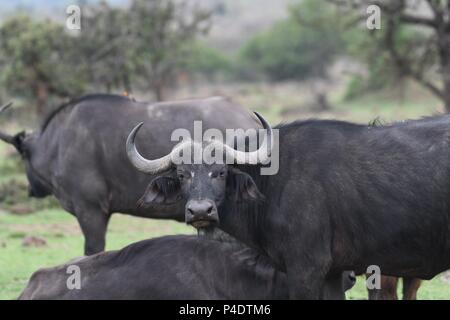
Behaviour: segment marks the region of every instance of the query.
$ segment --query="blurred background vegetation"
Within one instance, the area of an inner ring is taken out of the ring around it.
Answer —
[[[15,107],[0,116],[2,130],[11,132],[39,127],[39,121],[60,104],[83,94],[105,92],[130,95],[138,100],[157,101],[216,95],[226,95],[249,109],[259,111],[273,123],[309,118],[334,118],[366,123],[373,121],[390,122],[450,111],[450,0],[244,0],[113,0],[109,1],[83,0],[14,0],[0,2],[0,104],[13,99]],[[39,267],[55,265],[82,253],[82,236],[74,218],[63,212],[55,199],[29,200],[27,196],[27,183],[19,156],[8,146],[0,144],[0,298],[15,298],[31,273]],[[108,249],[116,249],[134,241],[164,234],[192,233],[191,229],[176,223],[146,220],[127,216],[114,216],[108,232]],[[419,298],[450,298],[449,276],[436,278],[419,290]],[[68,30],[66,7],[77,3],[81,8],[81,30]],[[366,24],[369,4],[377,4],[381,9],[381,29],[370,30]],[[357,286],[348,296],[354,299],[367,298],[360,280]]]
[[[82,94],[98,92],[128,93],[140,100],[155,101],[218,94],[227,95],[254,109],[269,109],[275,121],[326,112],[347,111],[353,120],[352,104],[359,99],[375,96],[381,110],[384,99],[398,106],[407,106],[409,100],[423,99],[427,111],[445,111],[450,104],[446,88],[450,88],[450,82],[445,75],[450,72],[450,63],[445,56],[450,46],[446,44],[448,32],[443,35],[433,25],[439,20],[436,12],[447,18],[447,0],[441,0],[442,12],[430,5],[440,1],[377,1],[382,8],[381,29],[369,30],[366,25],[368,1],[324,0],[245,1],[245,4],[229,0],[150,0],[111,1],[75,1],[81,8],[81,31],[68,30],[65,25],[67,17],[65,10],[70,1],[12,1],[0,6],[0,101],[14,99],[19,106],[26,106],[26,113],[42,116],[61,103]],[[360,103],[357,113],[366,111],[374,106],[370,101]],[[411,115],[402,111],[398,114],[387,114],[388,120]],[[258,90],[265,93],[258,101]],[[356,120],[363,121],[368,119],[356,116]],[[417,114],[424,114],[421,108]]]

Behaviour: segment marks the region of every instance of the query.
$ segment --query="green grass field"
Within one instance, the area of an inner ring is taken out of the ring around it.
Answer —
[[[39,268],[52,266],[63,263],[75,257],[82,255],[83,238],[76,221],[70,214],[58,209],[38,211],[30,215],[13,215],[4,212],[0,213],[0,299],[15,299],[23,289],[32,273]],[[114,215],[108,230],[107,245],[107,250],[118,249],[136,241],[169,234],[194,233],[192,229],[179,223],[173,222],[150,220],[121,215]],[[419,299],[450,299],[450,283],[444,281],[440,275],[431,280],[424,283],[419,291]],[[356,286],[346,295],[350,299],[366,299],[367,295],[364,285],[364,278],[360,277]],[[46,240],[47,244],[42,247],[24,247],[22,243],[24,238],[29,235],[36,236]]]
[[[63,263],[72,258],[82,255],[83,249],[83,238],[75,218],[58,207],[54,201],[45,200],[46,202],[35,200],[31,201],[26,198],[25,190],[11,194],[17,199],[32,209],[33,213],[20,215],[11,213],[17,204],[11,202],[8,197],[0,201],[0,299],[13,299],[18,296],[33,272],[39,268],[52,266]],[[435,113],[440,110],[435,107],[437,101],[412,98],[399,104],[388,97],[372,96],[346,104],[339,102],[332,113],[320,114],[320,118],[338,118],[366,123],[378,116],[387,121],[415,118]],[[107,250],[118,249],[136,241],[164,235],[184,233],[194,234],[193,229],[179,223],[138,218],[116,214],[111,220],[107,236]],[[13,181],[26,185],[26,180],[11,149],[0,143],[0,191],[13,185]],[[450,299],[450,283],[444,281],[440,274],[432,280],[424,282],[418,294],[419,299]],[[253,98],[246,96],[247,101],[257,109],[261,109],[265,116],[264,103],[273,99],[275,104],[280,106],[300,103],[301,101],[285,101],[288,95],[280,94],[278,98],[274,96]],[[359,278],[357,285],[346,295],[350,299],[367,299],[367,294],[364,285],[364,278]],[[26,236],[35,236],[46,240],[46,245],[38,247],[27,247],[22,244]],[[268,117],[274,122],[281,120],[280,111],[278,107],[268,112]],[[300,110],[298,118],[310,117],[309,112]]]
[[[64,262],[72,258],[83,255],[83,237],[76,221],[70,214],[58,209],[50,209],[27,215],[13,215],[4,212],[0,213],[0,299],[15,299],[23,289],[32,273],[39,268],[53,266]],[[121,215],[114,215],[108,230],[107,243],[107,250],[119,249],[127,245],[140,240],[171,234],[194,233],[193,229],[179,223],[144,219]],[[39,247],[25,247],[21,244],[26,236],[36,236],[45,240],[47,245]]]

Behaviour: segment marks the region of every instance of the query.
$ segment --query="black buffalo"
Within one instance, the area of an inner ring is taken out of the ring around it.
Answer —
[[[47,118],[39,130],[32,134],[19,133],[13,136],[0,132],[0,139],[15,146],[23,158],[29,183],[29,196],[42,197],[54,194],[64,209],[76,216],[85,237],[85,254],[93,254],[104,250],[106,228],[112,213],[117,212],[138,216],[153,218],[184,220],[184,207],[176,205],[151,205],[145,208],[137,205],[138,200],[150,180],[148,176],[136,171],[129,163],[124,147],[127,135],[136,122],[145,121],[145,143],[138,141],[144,155],[148,157],[159,157],[169,152],[174,143],[169,139],[174,129],[186,128],[192,131],[194,120],[203,120],[203,129],[212,128],[223,130],[230,128],[250,129],[260,124],[244,109],[225,98],[215,97],[203,99],[156,103],[152,104],[133,101],[125,97],[110,95],[89,95],[73,101],[60,107]]]
[[[221,299],[287,299],[288,293],[285,274],[277,271],[268,259],[255,251],[235,241],[201,240],[195,236],[169,236],[142,241],[128,246],[121,250],[100,253],[96,255],[73,260],[61,266],[39,270],[33,274],[28,284],[19,299]],[[75,265],[79,268],[80,289],[68,289],[67,283],[71,274],[69,267]],[[350,273],[345,273],[341,285],[346,290],[353,286],[355,277]],[[337,290],[330,286],[330,294]]]
[[[168,162],[158,173],[166,172],[151,182],[144,197],[148,202],[159,202],[178,194],[185,199],[186,221],[198,228],[208,230],[216,225],[245,243],[260,250],[274,261],[279,269],[287,272],[290,298],[319,299],[326,279],[339,277],[342,270],[354,270],[358,274],[364,273],[369,265],[379,265],[382,274],[429,279],[450,267],[450,116],[445,115],[379,127],[368,126],[338,121],[300,121],[276,127],[279,132],[279,142],[273,145],[279,148],[279,173],[271,176],[260,176],[261,165],[182,164],[175,166]],[[246,159],[254,159],[257,154],[268,154],[260,151],[271,147],[272,128],[261,118],[269,135],[259,150],[248,155]],[[138,130],[133,130],[128,141],[131,162],[135,163],[138,154],[133,142]],[[225,146],[224,153],[233,155],[241,164],[245,156]],[[148,160],[148,173],[156,174],[157,160]],[[176,150],[183,150],[192,143],[186,142],[184,146],[178,146]],[[162,188],[162,183],[170,181],[170,188]]]

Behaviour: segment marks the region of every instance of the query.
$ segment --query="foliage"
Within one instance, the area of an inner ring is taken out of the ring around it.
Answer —
[[[130,43],[128,22],[129,18],[123,9],[110,7],[105,1],[98,5],[84,7],[81,31],[77,37],[78,66],[84,66],[84,70],[88,78],[89,85],[101,90],[105,89],[109,92],[113,89],[117,89],[130,91],[133,71],[133,48]]]
[[[49,20],[41,21],[34,21],[29,16],[17,15],[4,22],[0,29],[0,63],[2,70],[0,83],[13,94],[19,94],[31,100],[37,100],[38,108],[43,108],[50,94],[60,97],[65,97],[78,94],[85,88],[82,74],[73,65],[73,55],[76,48],[76,44],[71,37],[67,34],[62,26]]]
[[[187,2],[176,2],[172,0],[154,0],[150,1],[134,0],[129,13],[132,44],[134,42],[134,70],[138,76],[148,81],[158,100],[162,100],[164,96],[163,89],[173,81],[177,70],[185,63],[189,52],[189,44],[196,39],[197,34],[205,34],[209,29],[210,12],[190,7]]]
[[[378,1],[377,5],[383,15],[381,29],[375,31],[379,36],[373,39],[380,52],[387,55],[392,67],[388,71],[404,78],[412,79],[428,90],[442,102],[448,113],[450,109],[450,22],[448,18],[450,14],[450,0],[435,1],[431,0],[420,0],[414,1],[397,0],[393,1]],[[340,6],[347,9],[350,14],[357,15],[373,2],[369,0],[343,0],[336,3]],[[406,42],[404,36],[405,32],[410,32]]]
[[[241,51],[242,65],[246,64],[259,71],[272,80],[280,80],[295,79],[300,80],[316,76],[324,76],[327,68],[333,61],[337,54],[341,52],[343,48],[342,38],[338,31],[342,23],[331,7],[317,1],[305,0],[290,8],[290,15],[288,19],[279,22],[271,29],[254,37]]]
[[[231,76],[233,72],[233,61],[225,54],[221,52],[216,49],[209,46],[203,42],[198,41],[194,42],[189,50],[189,57],[186,62],[185,68],[188,72],[201,74],[207,77],[214,77],[220,74],[226,76]]]
[[[13,95],[21,96],[37,105],[37,113],[43,113],[50,99],[54,98],[67,99],[88,91],[99,91],[116,89],[130,91],[134,85],[154,92],[158,100],[163,99],[163,89],[174,82],[176,74],[189,58],[189,47],[198,34],[207,33],[209,26],[209,12],[190,6],[185,2],[170,0],[133,0],[129,8],[113,8],[103,1],[97,5],[84,5],[81,30],[77,33],[69,33],[63,24],[49,20],[38,20],[26,15],[18,14],[5,21],[0,27],[0,66],[2,70],[0,81],[1,88]]]
[[[396,61],[394,61],[389,53],[385,50],[381,44],[386,35],[384,29],[371,31],[363,26],[359,26],[346,34],[345,38],[347,54],[352,57],[361,62],[367,67],[367,76],[355,75],[349,82],[345,96],[347,100],[369,92],[381,90],[393,86],[397,86],[405,80],[404,75],[396,67]],[[399,52],[403,55],[412,57],[415,53],[413,49],[420,45],[427,40],[422,30],[418,30],[413,27],[404,25],[395,32],[395,44]],[[428,64],[436,63],[430,59],[427,61],[422,62]],[[422,68],[427,66],[423,63]]]

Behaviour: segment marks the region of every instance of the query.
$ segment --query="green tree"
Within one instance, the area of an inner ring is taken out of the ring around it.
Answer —
[[[96,87],[102,87],[109,91],[115,88],[120,88],[131,93],[132,87],[137,86],[142,89],[149,89],[154,93],[157,100],[162,100],[164,96],[164,88],[172,82],[177,72],[192,61],[191,56],[197,52],[192,44],[198,34],[205,33],[209,26],[209,13],[187,5],[187,3],[173,0],[134,0],[129,8],[115,8],[102,1],[99,5],[85,6],[83,11],[82,28],[79,36],[81,65],[86,65],[90,83]]]
[[[129,13],[130,25],[130,38],[133,42],[135,51],[133,60],[135,74],[148,83],[150,88],[154,93],[157,100],[164,100],[164,88],[174,81],[174,77],[181,66],[185,64],[189,55],[189,46],[199,34],[204,34],[209,30],[210,22],[210,12],[199,9],[188,5],[188,2],[183,2],[171,0],[133,0]]]
[[[199,52],[193,44],[197,36],[208,32],[210,21],[210,13],[178,0],[134,0],[129,8],[111,7],[104,1],[94,5],[83,5],[81,31],[69,33],[62,24],[48,20],[35,20],[28,16],[21,15],[15,16],[3,23],[0,28],[0,65],[2,69],[0,81],[4,88],[13,94],[25,97],[36,102],[38,113],[42,113],[50,98],[69,98],[86,91],[110,90],[119,88],[130,92],[133,86],[152,90],[158,100],[164,99],[164,88],[173,82],[178,71],[188,66],[211,71],[211,66],[196,64],[191,56]],[[210,52],[205,55],[212,59],[213,54]]]
[[[362,21],[360,32],[366,34],[371,33],[372,48],[376,48],[378,55],[383,55],[385,63],[381,63],[376,59],[366,60],[372,69],[375,62],[379,66],[391,66],[383,69],[391,74],[395,72],[397,76],[413,79],[442,101],[447,111],[450,113],[450,0],[419,0],[415,1],[399,0],[380,0],[376,1],[362,0],[328,0],[347,10],[346,14],[355,16],[358,21]],[[364,22],[368,15],[361,16],[360,12],[365,12],[369,5],[377,5],[381,10],[381,29],[368,32]],[[362,41],[359,49],[364,53],[366,48]]]
[[[291,6],[289,18],[278,23],[272,28],[250,40],[248,44],[243,47],[241,54],[242,64],[255,68],[273,80],[285,80],[292,79],[303,80],[310,77],[323,77],[328,66],[343,48],[343,40],[339,32],[342,23],[332,6],[313,0],[304,0],[298,4]]]
[[[77,36],[77,40],[78,44],[77,48],[78,64],[84,66],[84,70],[91,86],[95,88],[106,89],[107,93],[114,89],[120,89],[128,92],[132,92],[132,87],[134,67],[134,48],[130,36],[129,17],[128,13],[125,9],[112,7],[105,2],[101,2],[99,5],[83,6],[83,14],[81,30]]]
[[[367,92],[381,90],[388,87],[401,85],[407,77],[397,68],[396,62],[389,53],[380,45],[385,37],[385,29],[371,31],[357,26],[347,33],[346,42],[347,54],[352,57],[365,64],[367,68],[367,75],[363,76],[359,75],[355,75],[351,80],[347,89],[346,98],[350,99]],[[416,46],[421,46],[427,37],[422,31],[413,29],[405,25],[396,31],[395,36],[396,49],[404,55],[407,55],[413,52]],[[430,55],[429,58],[434,58]]]
[[[69,36],[61,25],[48,20],[42,21],[34,21],[29,16],[19,15],[11,18],[4,22],[0,28],[0,63],[2,70],[0,82],[11,93],[25,97],[31,101],[35,102],[37,113],[42,115],[50,97],[67,98],[78,94],[83,91],[85,82],[82,75],[72,63],[76,44],[73,37]]]
[[[229,57],[216,49],[209,46],[205,43],[197,41],[190,46],[188,57],[185,63],[184,67],[189,73],[196,74],[200,74],[208,78],[213,78],[219,75],[227,77],[232,76],[233,70],[233,64]]]

